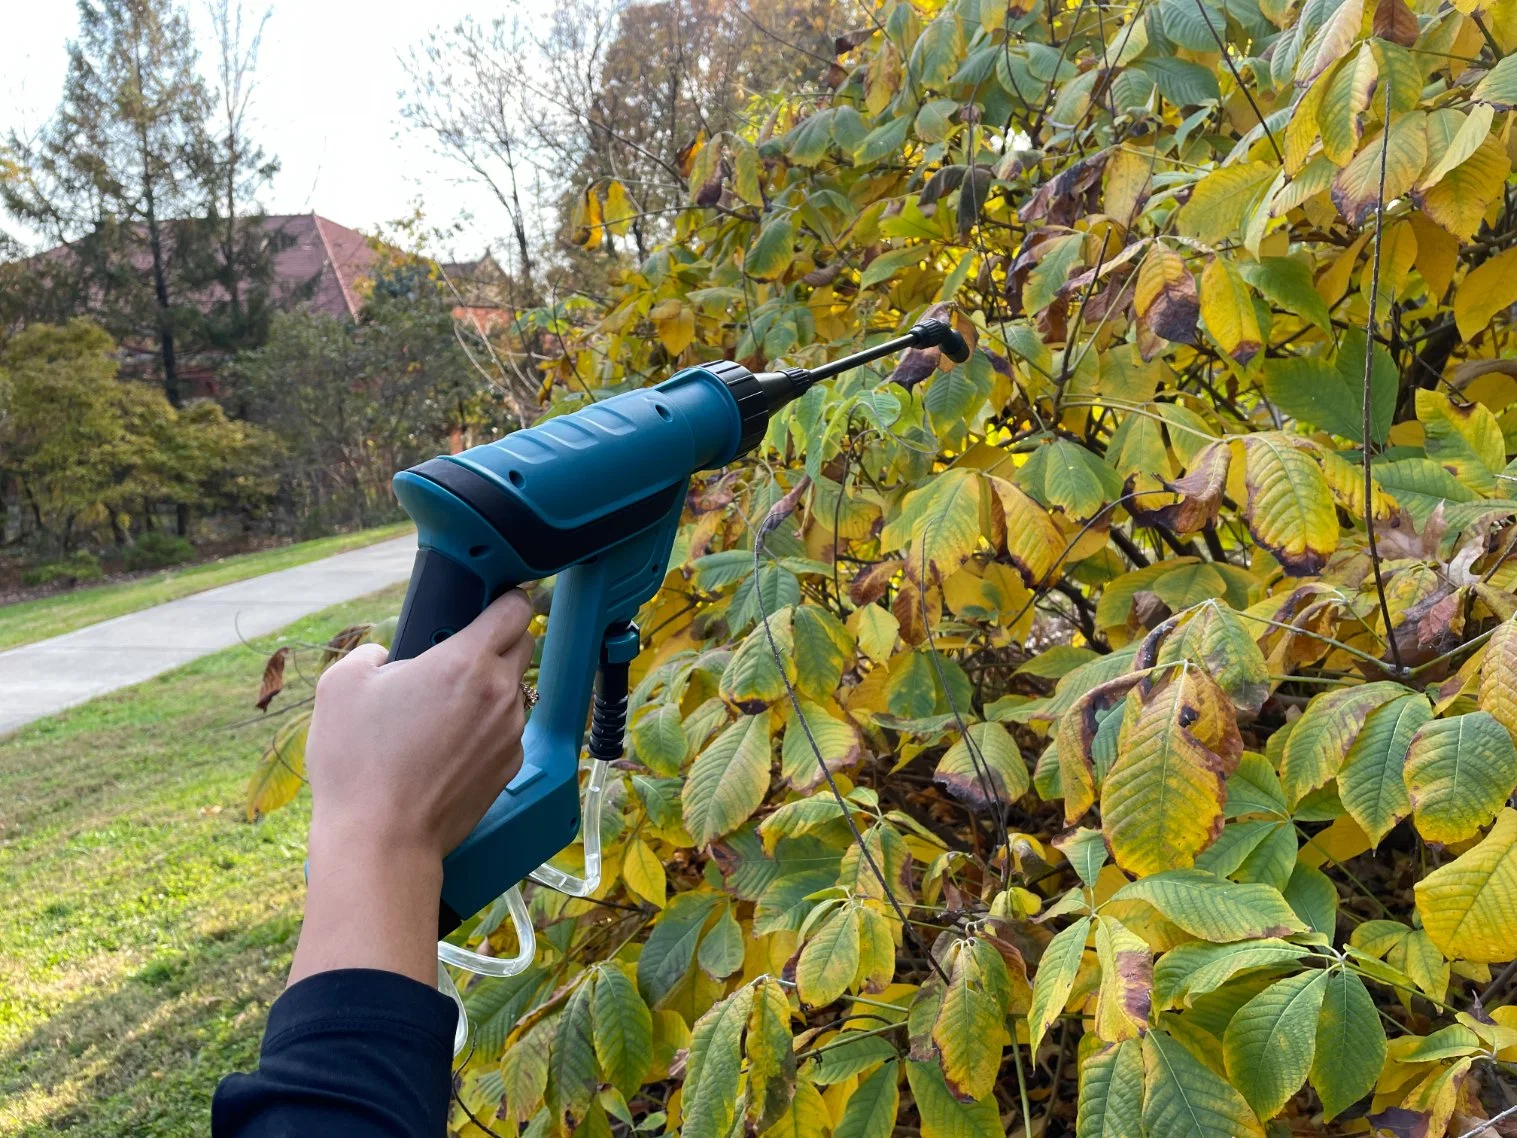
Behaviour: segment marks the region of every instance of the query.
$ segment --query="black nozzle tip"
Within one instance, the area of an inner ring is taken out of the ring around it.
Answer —
[[[955,363],[964,363],[969,357],[971,351],[963,336],[954,330],[945,320],[929,319],[920,322],[913,326],[910,333],[918,347],[936,346]]]

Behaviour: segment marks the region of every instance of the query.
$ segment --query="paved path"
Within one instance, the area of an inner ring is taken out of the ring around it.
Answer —
[[[58,636],[0,653],[0,736],[29,722],[113,690],[134,684],[250,637],[265,636],[306,615],[407,579],[415,553],[415,537],[408,536],[205,591]]]

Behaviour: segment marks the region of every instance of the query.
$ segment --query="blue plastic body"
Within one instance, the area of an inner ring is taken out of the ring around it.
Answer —
[[[531,522],[503,534],[500,510],[494,517],[432,479],[407,470],[394,477],[395,494],[417,525],[419,546],[478,576],[478,597],[462,599],[465,612],[477,615],[493,598],[518,583],[558,574],[536,688],[542,694],[523,735],[525,765],[471,833],[444,861],[443,903],[462,919],[476,912],[573,841],[580,826],[578,771],[602,640],[610,624],[630,620],[663,583],[690,477],[695,471],[722,466],[736,455],[741,427],[737,402],[719,377],[692,367],[657,386],[623,394],[417,469],[445,460],[489,481],[489,496]],[[422,556],[406,607],[427,604]]]

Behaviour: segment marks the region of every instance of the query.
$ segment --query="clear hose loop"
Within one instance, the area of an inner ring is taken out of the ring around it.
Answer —
[[[453,1052],[455,1058],[462,1053],[467,1044],[469,1031],[467,1011],[452,976],[443,962],[439,958],[438,967],[438,991],[453,1000],[458,1012],[458,1016],[455,1029]]]
[[[519,947],[515,957],[499,957],[489,956],[445,942],[438,942],[438,955],[439,961],[479,975],[502,977],[517,975],[533,963],[536,948],[535,933],[526,904],[518,886],[514,886],[503,895],[509,917],[516,929]]]
[[[610,774],[610,763],[591,758],[591,773],[584,795],[581,832],[585,873],[582,878],[566,873],[549,864],[545,863],[529,875],[534,881],[575,897],[591,896],[599,886],[601,879],[601,856],[600,839],[602,806],[606,787]]]

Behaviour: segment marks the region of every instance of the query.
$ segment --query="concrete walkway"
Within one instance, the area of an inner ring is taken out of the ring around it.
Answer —
[[[0,736],[34,720],[116,689],[129,686],[249,638],[265,636],[306,615],[409,578],[415,551],[415,536],[408,536],[205,591],[55,637],[0,653]]]

